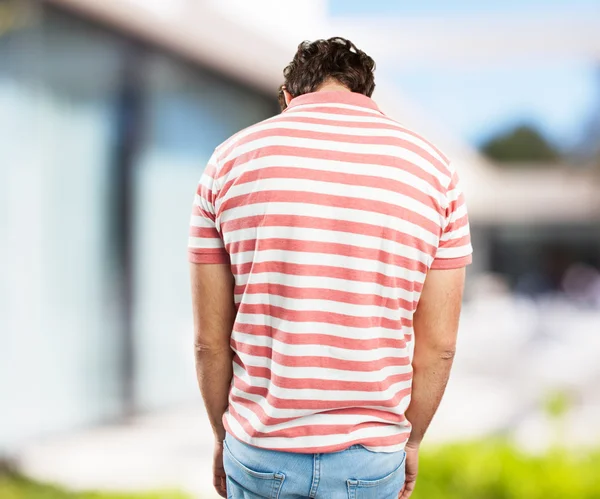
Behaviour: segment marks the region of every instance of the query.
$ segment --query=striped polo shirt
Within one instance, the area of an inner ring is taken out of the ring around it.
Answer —
[[[189,259],[196,263],[230,263],[234,278],[237,313],[231,337],[234,360],[228,412],[223,416],[226,430],[238,440],[263,448],[308,453],[333,452],[358,443],[373,451],[392,452],[403,449],[411,428],[404,415],[410,400],[412,376],[413,317],[428,270],[459,268],[470,263],[472,253],[466,207],[453,164],[428,141],[383,114],[371,98],[352,92],[314,92],[294,98],[284,113],[241,131],[216,148],[202,176],[194,200],[189,243]]]

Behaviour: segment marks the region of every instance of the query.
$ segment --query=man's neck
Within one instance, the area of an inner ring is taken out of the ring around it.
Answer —
[[[338,83],[334,82],[325,82],[315,91],[318,92],[333,92],[337,91],[344,92],[352,92],[348,88]]]

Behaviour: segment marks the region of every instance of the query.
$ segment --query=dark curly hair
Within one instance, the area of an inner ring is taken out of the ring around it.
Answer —
[[[370,97],[375,89],[374,75],[375,63],[373,59],[364,52],[360,50],[349,40],[339,37],[335,37],[326,40],[322,39],[311,42],[305,41],[300,44],[293,59],[283,72],[285,83],[280,87],[279,100],[281,105],[283,96],[282,91],[283,86],[294,97],[316,91],[320,85],[329,80],[335,80],[353,92],[360,93]]]

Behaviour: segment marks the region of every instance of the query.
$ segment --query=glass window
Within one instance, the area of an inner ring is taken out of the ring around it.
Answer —
[[[135,166],[134,195],[134,320],[136,367],[135,375],[137,404],[143,409],[198,398],[194,372],[189,274],[186,252],[189,220],[194,192],[204,167],[214,148],[238,130],[275,114],[276,96],[268,97],[162,55],[154,53],[146,62],[143,81],[147,82],[145,112],[146,118],[141,149]]]
[[[9,244],[0,244],[0,260],[4,265],[0,287],[2,342],[0,349],[0,392],[4,423],[0,428],[0,445],[8,445],[20,438],[77,426],[117,415],[121,410],[118,278],[115,265],[115,251],[109,214],[113,187],[111,176],[116,108],[115,94],[118,90],[122,49],[118,40],[80,21],[48,11],[37,10],[24,25],[0,36],[0,145],[2,170],[2,231]]]

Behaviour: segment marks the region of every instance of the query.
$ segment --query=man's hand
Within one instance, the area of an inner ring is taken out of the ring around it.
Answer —
[[[399,495],[399,499],[408,499],[414,490],[416,482],[418,471],[419,447],[418,445],[408,443],[405,448],[406,455],[405,472],[405,484]]]
[[[196,368],[199,384],[215,439],[213,458],[213,484],[216,490],[222,497],[226,497],[226,476],[223,465],[223,443],[226,434],[223,422],[223,416],[228,407],[228,398],[233,372],[232,362],[233,352],[230,347],[230,337],[236,313],[233,291],[234,281],[229,264],[191,264],[191,271],[193,308],[194,313]]]
[[[223,464],[223,441],[215,440],[215,443],[213,457],[213,484],[216,490],[219,495],[225,498],[227,497],[226,480],[226,475]]]

